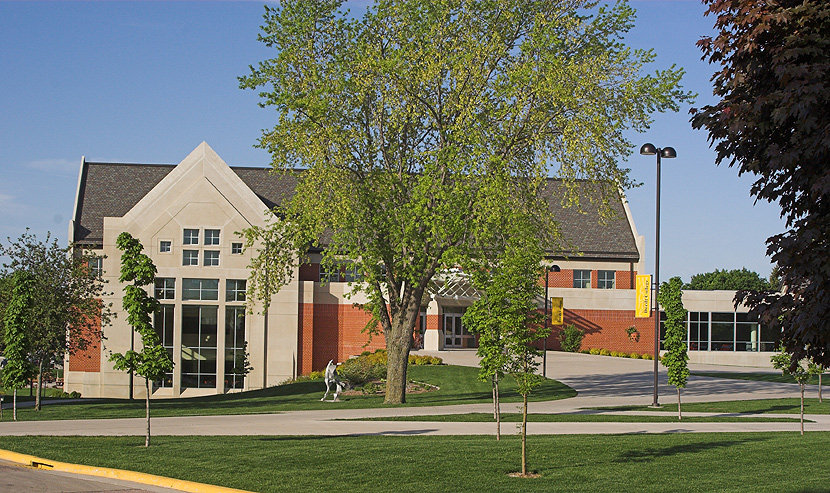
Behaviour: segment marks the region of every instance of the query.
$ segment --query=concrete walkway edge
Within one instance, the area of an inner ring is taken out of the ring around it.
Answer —
[[[0,459],[30,467],[98,477],[102,477],[173,489],[193,493],[252,493],[248,491],[171,478],[133,471],[60,462],[0,449]]]

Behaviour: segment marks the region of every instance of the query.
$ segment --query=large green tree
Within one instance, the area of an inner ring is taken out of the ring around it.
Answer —
[[[692,118],[693,127],[706,130],[717,153],[717,163],[725,162],[738,168],[738,174],[749,173],[756,177],[750,192],[756,199],[778,203],[787,228],[786,232],[767,238],[767,251],[779,269],[783,292],[741,292],[735,299],[753,308],[764,324],[783,327],[782,341],[794,364],[807,357],[819,364],[830,365],[830,321],[826,315],[830,302],[830,271],[827,267],[830,256],[830,158],[830,90],[827,82],[830,78],[830,4],[824,0],[779,0],[759,2],[744,0],[704,0],[709,6],[707,14],[715,17],[716,36],[702,38],[698,43],[707,61],[720,66],[712,78],[717,103],[700,108]]]
[[[684,285],[682,289],[697,290],[743,290],[766,291],[776,289],[768,281],[755,272],[742,267],[742,269],[722,270],[717,269],[711,272],[693,275],[689,283]]]
[[[142,252],[143,247],[139,241],[126,232],[121,232],[116,241],[116,246],[122,251],[119,281],[128,284],[124,287],[123,306],[128,315],[127,322],[141,336],[142,348],[138,351],[131,349],[123,353],[113,353],[110,357],[115,369],[125,371],[144,377],[145,381],[145,411],[146,423],[145,448],[150,446],[150,401],[151,393],[150,382],[163,379],[165,373],[172,371],[173,364],[166,350],[160,343],[158,335],[151,322],[151,314],[158,309],[158,301],[147,294],[145,286],[153,284],[157,270],[151,259]]]
[[[260,249],[272,256],[266,275],[251,274],[252,293],[261,293],[261,282],[273,286],[286,282],[299,254],[301,258],[311,245],[324,247],[324,263],[331,267],[340,259],[350,260],[365,277],[353,286],[367,295],[373,323],[384,334],[389,357],[386,403],[404,403],[407,359],[420,306],[435,272],[463,264],[464,260],[495,254],[486,242],[492,237],[490,217],[503,214],[509,204],[517,203],[538,224],[533,233],[550,246],[557,230],[546,203],[538,197],[550,173],[573,185],[575,178],[585,178],[608,196],[631,183],[617,162],[632,151],[624,132],[648,128],[653,111],[676,110],[678,102],[689,98],[678,86],[683,70],[672,68],[644,76],[643,67],[655,58],[652,51],[630,49],[620,41],[633,24],[634,12],[625,2],[597,9],[595,2],[545,0],[533,2],[377,1],[362,15],[350,16],[336,0],[288,1],[266,8],[260,40],[276,53],[239,79],[242,88],[259,89],[263,106],[276,109],[278,124],[262,135],[258,145],[270,151],[277,171],[291,173],[298,179],[295,193],[286,199],[271,227],[271,242]],[[266,231],[254,229],[248,235],[263,239]]]
[[[27,230],[16,240],[8,239],[8,244],[0,247],[0,254],[7,256],[8,260],[2,267],[7,274],[19,271],[25,272],[33,279],[32,302],[27,306],[28,334],[30,356],[37,369],[37,392],[35,408],[39,411],[43,371],[45,366],[63,362],[64,356],[86,349],[91,342],[100,341],[101,335],[100,327],[108,322],[111,316],[110,307],[102,303],[104,293],[103,282],[88,266],[93,256],[74,251],[69,247],[61,247],[49,233],[43,242]]]

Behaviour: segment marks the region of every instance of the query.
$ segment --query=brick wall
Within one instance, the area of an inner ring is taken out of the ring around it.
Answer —
[[[101,328],[100,319],[97,319],[84,326],[81,330],[90,342],[84,350],[79,350],[69,355],[69,371],[94,372],[100,372],[101,368]]]
[[[615,285],[616,289],[635,289],[636,286],[635,283],[637,272],[635,271],[616,271],[615,280]]]
[[[560,350],[559,334],[564,326],[571,324],[584,330],[585,334],[582,344],[582,349],[604,349],[628,352],[647,353],[653,352],[654,339],[654,318],[634,318],[634,310],[574,310],[564,309],[564,325],[554,327],[550,336],[547,341],[547,348],[556,350]],[[636,340],[632,340],[627,333],[627,329],[633,325],[639,332],[639,336]]]
[[[372,351],[385,347],[385,340],[382,334],[373,335],[371,344],[364,346],[368,340],[368,334],[361,332],[372,316],[364,311],[351,305],[323,304],[312,304],[302,303],[299,312],[298,334],[299,342],[298,366],[301,374],[307,374],[312,371],[324,369],[329,360],[337,362],[343,361],[366,350]]]
[[[563,269],[559,272],[547,272],[549,287],[556,288],[573,288],[573,270],[567,269]],[[542,283],[544,286],[544,278],[542,278]]]

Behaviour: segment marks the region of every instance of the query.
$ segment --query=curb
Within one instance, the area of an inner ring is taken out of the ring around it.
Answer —
[[[133,471],[60,462],[0,449],[0,459],[39,469],[59,471],[63,472],[128,481],[149,485],[174,489],[192,493],[252,493],[243,490],[171,478]]]

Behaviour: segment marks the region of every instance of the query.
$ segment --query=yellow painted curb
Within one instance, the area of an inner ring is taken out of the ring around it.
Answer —
[[[244,490],[206,484],[131,471],[59,462],[28,455],[0,449],[0,459],[36,468],[100,477],[116,479],[161,487],[170,488],[193,493],[252,493]]]

